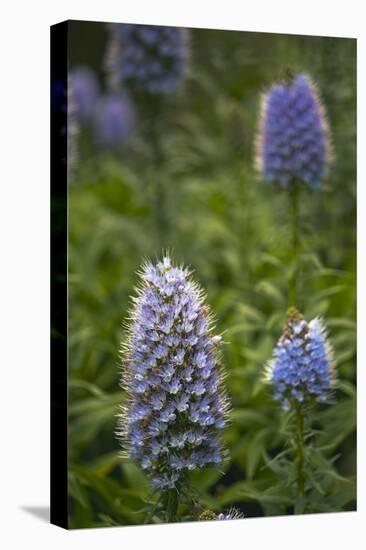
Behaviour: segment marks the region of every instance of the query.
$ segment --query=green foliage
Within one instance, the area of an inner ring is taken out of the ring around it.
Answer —
[[[263,380],[263,368],[280,333],[287,308],[288,283],[291,278],[289,208],[287,193],[258,180],[253,168],[253,150],[260,94],[286,66],[311,74],[317,82],[328,112],[336,161],[323,192],[303,192],[300,211],[301,243],[299,305],[306,318],[325,315],[334,352],[339,381],[333,405],[319,407],[307,421],[305,513],[355,509],[355,432],[356,426],[355,365],[356,345],[355,304],[355,41],[340,39],[198,30],[192,32],[192,72],[184,90],[168,99],[157,127],[161,151],[159,164],[147,138],[143,119],[138,132],[120,155],[96,154],[86,131],[81,137],[78,168],[69,190],[69,470],[70,526],[74,528],[138,523],[149,522],[159,522],[159,504],[142,472],[121,453],[115,436],[116,418],[125,396],[119,388],[120,346],[125,336],[121,321],[126,319],[130,295],[137,278],[136,271],[144,257],[156,258],[167,247],[178,261],[190,265],[206,291],[217,320],[217,330],[224,335],[224,362],[228,392],[232,403],[231,424],[224,433],[229,457],[221,471],[209,470],[192,473],[191,480],[201,505],[218,512],[235,505],[247,516],[293,513],[296,489],[291,429]],[[93,37],[86,24],[83,41],[92,43]],[[165,199],[158,205],[155,199],[158,189]],[[164,232],[159,227],[159,216],[165,217]],[[194,514],[183,506],[181,516]],[[72,53],[78,63],[76,43]]]

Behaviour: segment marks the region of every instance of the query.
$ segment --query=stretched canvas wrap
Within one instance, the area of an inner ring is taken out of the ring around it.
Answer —
[[[52,362],[51,399],[51,522],[66,528],[236,520],[244,523],[254,517],[356,510],[356,40],[352,39],[116,23],[69,21],[51,27]]]

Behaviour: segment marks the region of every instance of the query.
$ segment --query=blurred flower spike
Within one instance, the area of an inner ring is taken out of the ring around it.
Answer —
[[[93,130],[95,143],[98,148],[103,149],[117,150],[124,146],[132,134],[135,128],[135,111],[132,102],[125,96],[111,94],[102,96],[97,103],[93,115]]]
[[[124,363],[122,383],[128,394],[128,405],[121,415],[119,436],[129,455],[148,474],[154,488],[161,490],[178,488],[183,485],[188,472],[210,466],[218,466],[223,462],[224,456],[220,434],[226,423],[228,404],[223,387],[221,368],[219,362],[219,341],[212,333],[212,319],[201,290],[192,280],[189,270],[175,266],[167,255],[156,266],[149,263],[143,266],[138,294],[133,300],[128,342],[124,351]]]
[[[302,74],[294,75],[288,73],[287,77],[280,83],[274,85],[262,97],[260,121],[256,145],[256,166],[258,171],[266,181],[275,182],[285,187],[295,182],[303,182],[311,188],[318,188],[322,180],[326,177],[331,156],[331,151],[328,127],[323,107],[320,101],[316,87],[308,76]]]
[[[189,53],[188,42],[188,31],[182,28],[174,27],[126,24],[110,24],[110,38],[106,61],[106,67],[112,89],[120,85],[134,93],[147,93],[152,95],[169,94],[176,90],[186,74],[187,70]]]
[[[99,93],[99,89],[96,76],[93,70],[87,67],[79,66],[73,69],[70,73],[70,81],[73,91],[73,96],[75,104],[75,115],[81,124],[88,124],[91,120],[98,97]]]

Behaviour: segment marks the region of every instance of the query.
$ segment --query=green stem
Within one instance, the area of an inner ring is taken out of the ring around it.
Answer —
[[[167,522],[169,523],[174,522],[176,519],[179,502],[179,495],[177,490],[175,489],[169,489],[166,494],[166,508],[167,516],[166,514]]]
[[[166,188],[165,183],[161,176],[155,176],[154,195],[154,211],[155,223],[157,231],[159,242],[159,246],[161,249],[166,248],[166,241],[168,234],[168,230],[167,203]]]
[[[292,182],[289,194],[290,196],[291,221],[292,259],[292,270],[289,285],[289,306],[297,307],[298,299],[298,287],[299,265],[300,240],[299,237],[299,195],[300,189],[296,182]]]
[[[301,406],[299,405],[296,410],[296,451],[297,473],[297,498],[295,506],[295,514],[299,514],[303,513],[304,505],[305,487],[304,464],[304,425],[303,412]]]
[[[251,206],[253,203],[251,195],[251,187],[245,177],[245,172],[242,166],[236,179],[238,183],[238,201],[240,206],[237,210],[239,215],[239,222],[237,234],[241,236],[239,240],[240,252],[240,257],[244,260],[243,271],[246,275],[246,281],[243,277],[243,282],[247,284],[249,289],[252,287],[251,280],[252,230],[252,211]],[[243,214],[245,211],[245,217]]]
[[[167,191],[164,179],[164,173],[162,169],[165,161],[160,135],[162,130],[162,122],[164,107],[159,97],[157,98],[149,98],[146,109],[146,123],[147,137],[151,149],[153,164],[153,186],[152,208],[153,216],[160,248],[165,248],[169,229],[168,222],[168,216]]]

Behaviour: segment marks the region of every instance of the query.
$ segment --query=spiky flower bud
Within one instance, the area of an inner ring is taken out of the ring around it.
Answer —
[[[131,458],[145,470],[155,489],[178,488],[188,472],[211,465],[220,465],[223,460],[223,450],[219,432],[224,428],[228,405],[222,385],[222,378],[218,355],[218,340],[212,335],[212,321],[208,307],[204,304],[202,290],[192,281],[189,270],[173,265],[168,256],[156,265],[146,264],[141,273],[141,283],[138,295],[133,301],[128,343],[126,347],[122,383],[128,394],[128,405],[121,417],[119,434]]]
[[[326,175],[330,157],[329,134],[323,107],[321,103],[315,86],[308,76],[302,74],[296,75],[289,74],[283,82],[274,85],[262,97],[260,125],[256,146],[256,160],[257,168],[265,180],[278,183],[286,187],[295,181],[301,181],[313,188],[319,187],[321,181]]]
[[[290,308],[284,330],[274,350],[274,358],[268,363],[266,371],[266,379],[271,382],[275,389],[274,398],[280,401],[284,410],[289,410],[302,404],[310,405],[316,402],[325,402],[329,399],[331,390],[334,383],[334,369],[331,348],[327,340],[326,333],[322,322],[319,318],[315,318],[308,323],[295,308]]]
[[[111,24],[110,29],[110,39],[106,61],[106,68],[109,75],[110,83],[113,88],[121,84],[133,92],[144,92],[152,94],[168,94],[174,92],[186,73],[188,57],[187,29],[173,27],[127,24]]]
[[[243,519],[244,515],[238,510],[234,507],[231,507],[229,510],[218,514],[214,512],[209,510],[205,510],[200,516],[199,518],[201,521],[214,520],[223,521],[221,520]]]
[[[228,511],[223,513],[218,514],[215,519],[218,520],[225,520],[242,519],[245,517],[244,516],[241,512],[234,508],[232,508]]]
[[[114,95],[105,95],[99,99],[96,105],[93,117],[93,121],[94,139],[97,146],[102,149],[117,149],[123,146],[132,133],[135,125],[135,115],[133,106],[131,102],[126,96]]]
[[[95,105],[98,97],[99,91],[97,80],[94,72],[89,67],[80,66],[73,69],[70,74],[71,83],[73,90],[73,94],[75,105],[75,115],[80,122],[84,124],[90,122]]]

